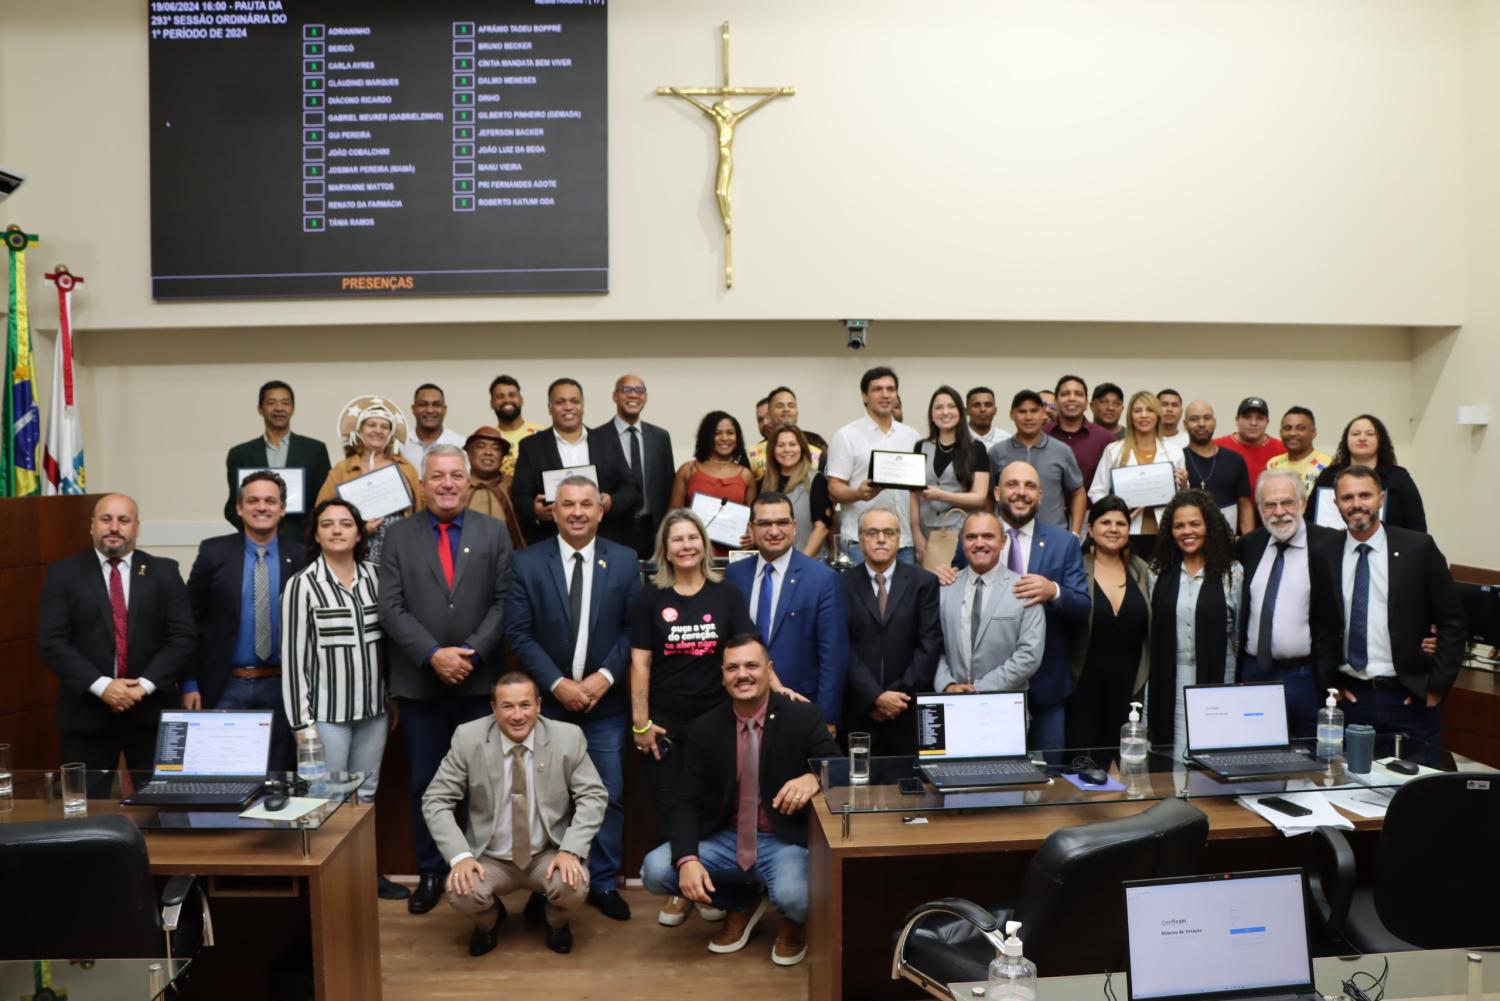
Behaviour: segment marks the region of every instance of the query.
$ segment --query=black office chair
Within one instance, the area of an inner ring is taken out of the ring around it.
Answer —
[[[1356,886],[1355,858],[1344,835],[1334,828],[1316,828],[1310,844],[1309,877],[1313,909],[1325,930],[1363,953],[1488,946],[1500,943],[1500,865],[1494,863],[1495,838],[1500,826],[1500,775],[1477,772],[1432,774],[1407,781],[1391,798],[1380,834],[1373,886]]]
[[[891,979],[906,978],[941,999],[952,999],[947,983],[985,980],[1008,920],[1021,920],[1026,955],[1050,976],[1122,970],[1126,949],[1123,881],[1192,874],[1207,837],[1208,819],[1199,809],[1176,799],[1163,801],[1137,816],[1058,829],[1049,835],[1037,851],[1025,874],[1019,898],[1013,906],[988,910],[961,898],[946,898],[921,904],[908,914],[894,945]]]
[[[0,908],[0,960],[141,958],[192,959],[201,945],[212,945],[212,927],[206,899],[196,875],[171,876],[158,902],[144,838],[138,828],[122,815],[0,825],[0,885],[5,888],[6,907]]]

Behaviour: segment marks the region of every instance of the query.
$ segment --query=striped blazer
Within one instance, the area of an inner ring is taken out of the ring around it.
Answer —
[[[386,689],[382,659],[382,630],[378,619],[376,569],[371,563],[358,564],[354,588],[346,589],[333,573],[322,555],[288,580],[282,595],[282,678],[284,707],[292,729],[301,729],[315,722],[350,723],[385,713]]]

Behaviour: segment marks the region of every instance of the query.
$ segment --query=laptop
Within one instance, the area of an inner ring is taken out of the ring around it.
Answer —
[[[137,806],[243,806],[259,793],[267,779],[273,710],[176,710],[162,712],[157,738],[153,779],[122,802]]]
[[[1027,710],[1024,690],[990,693],[956,693],[920,694],[916,696],[919,772],[938,792],[959,792],[1014,785],[1046,783],[1048,777],[1028,760],[1026,749]]]
[[[1285,869],[1124,882],[1127,934],[1127,966],[1130,1001],[1321,1001],[1322,997],[1314,988],[1304,893],[1305,877],[1301,869]]]
[[[1187,686],[1183,691],[1188,759],[1225,779],[1323,771],[1326,765],[1305,750],[1292,747],[1289,736],[1283,683],[1277,682]]]

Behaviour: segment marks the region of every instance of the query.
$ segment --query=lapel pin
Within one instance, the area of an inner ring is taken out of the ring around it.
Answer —
[[[603,559],[598,559],[598,566],[603,569],[607,569],[607,561]]]
[[[1399,551],[1393,551],[1393,557],[1399,557],[1400,554]]]
[[[540,771],[544,770],[545,766],[545,762],[538,762],[536,765],[536,770]]]
[[[464,547],[463,549],[463,553],[466,554],[470,553],[470,548],[468,547]]]
[[[774,713],[772,713],[768,715],[768,720],[774,720],[776,717]]]
[[[144,577],[146,573],[146,565],[144,562],[140,564],[137,574],[138,577]]]
[[[788,579],[787,583],[790,585],[794,585],[798,580],[794,577]]]

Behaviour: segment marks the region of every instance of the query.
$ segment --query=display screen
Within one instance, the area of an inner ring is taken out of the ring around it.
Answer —
[[[434,0],[421,4],[368,0],[150,0],[149,5],[152,293],[155,299],[511,293],[603,292],[608,290],[606,12],[604,0]]]

